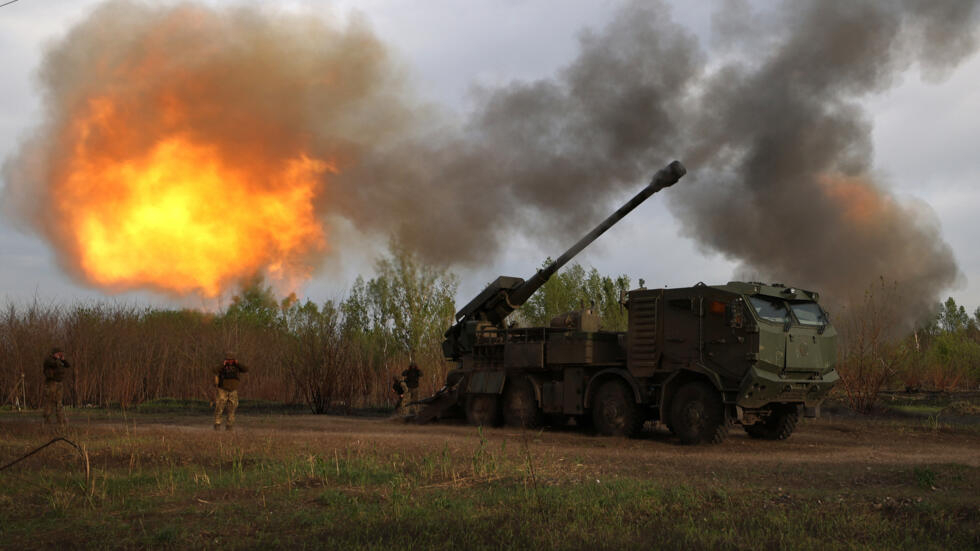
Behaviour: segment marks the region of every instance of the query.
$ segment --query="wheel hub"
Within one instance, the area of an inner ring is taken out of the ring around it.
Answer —
[[[693,428],[700,428],[704,423],[705,414],[700,404],[696,402],[691,402],[685,409],[685,415],[688,425]]]
[[[617,404],[613,401],[608,401],[603,404],[603,412],[605,417],[610,420],[614,422],[618,422],[623,414]]]

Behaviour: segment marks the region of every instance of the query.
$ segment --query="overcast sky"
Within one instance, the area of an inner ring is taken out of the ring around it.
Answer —
[[[425,2],[370,0],[366,1],[285,3],[283,9],[300,8],[348,17],[354,12],[368,21],[378,35],[400,57],[419,96],[450,111],[466,112],[474,86],[496,86],[516,80],[546,79],[575,57],[580,30],[601,27],[612,18],[621,1],[429,0]],[[976,244],[980,227],[975,214],[980,211],[980,161],[977,154],[980,132],[980,58],[972,56],[939,82],[924,80],[913,67],[894,88],[865,101],[874,122],[874,166],[879,177],[901,197],[915,197],[932,206],[964,276],[958,286],[948,292],[971,311],[980,304],[980,248]],[[607,274],[622,274],[645,279],[648,286],[686,286],[696,282],[721,283],[732,279],[735,263],[679,235],[683,232],[660,196],[655,196],[576,259]],[[47,45],[61,37],[99,2],[83,0],[22,0],[0,9],[0,66],[5,74],[0,84],[0,158],[7,159],[42,117],[36,72]],[[102,299],[111,296],[73,281],[59,270],[48,244],[5,220],[0,221],[0,298],[21,302],[36,296],[47,303]],[[556,256],[563,251],[544,247],[553,241],[530,235],[509,244],[509,251],[478,269],[455,269],[461,278],[460,304],[498,274],[528,277],[547,255]],[[317,276],[300,293],[316,301],[341,296],[357,274],[370,275],[373,260],[385,247],[380,237],[374,249],[340,250],[328,257]],[[716,55],[711,39],[712,2],[673,2],[672,17],[697,35],[710,55]],[[196,306],[193,300],[181,303],[149,293],[113,295],[116,300]],[[651,173],[672,159],[650,159]],[[629,198],[628,194],[608,206],[610,211]],[[564,242],[571,246],[581,235],[568,235]],[[684,161],[684,151],[677,151],[675,157]]]

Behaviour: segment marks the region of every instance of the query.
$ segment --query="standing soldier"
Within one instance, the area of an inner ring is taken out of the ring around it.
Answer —
[[[405,385],[408,388],[409,398],[408,402],[410,403],[418,401],[418,389],[421,372],[416,363],[413,361],[406,370],[402,372]],[[418,408],[417,404],[411,407],[411,412],[417,412]]]
[[[227,403],[227,417],[226,430],[232,430],[235,420],[235,414],[238,404],[238,387],[241,374],[248,371],[247,366],[238,362],[232,352],[226,352],[222,365],[213,368],[217,393],[215,412],[214,430],[219,430],[222,422],[222,415]]]
[[[52,423],[52,417],[54,413],[60,426],[65,426],[66,422],[62,403],[64,391],[64,381],[66,373],[72,367],[64,358],[64,354],[62,349],[56,347],[51,350],[50,355],[43,361],[43,370],[45,378],[44,389],[44,424]]]

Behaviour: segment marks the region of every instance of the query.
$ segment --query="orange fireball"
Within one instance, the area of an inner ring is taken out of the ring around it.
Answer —
[[[151,287],[181,295],[195,293],[213,298],[236,279],[265,270],[281,278],[307,276],[310,269],[303,260],[326,248],[325,232],[314,211],[314,201],[322,192],[324,173],[336,171],[330,162],[309,157],[303,151],[286,160],[228,159],[228,149],[200,142],[177,132],[152,144],[143,152],[120,158],[119,151],[93,150],[90,145],[113,136],[124,142],[130,138],[127,122],[111,101],[104,98],[92,100],[65,138],[72,140],[74,154],[52,194],[84,276],[96,285],[116,289]]]
[[[45,118],[4,170],[3,207],[51,242],[60,265],[84,283],[113,292],[147,289],[173,295],[215,298],[254,276],[266,276],[279,292],[296,291],[323,261],[329,249],[326,228],[328,214],[344,212],[354,188],[333,185],[340,170],[358,166],[365,153],[390,136],[408,117],[398,98],[399,83],[391,69],[384,45],[361,23],[271,7],[212,7],[193,1],[173,5],[141,2],[105,2],[46,52],[39,74],[43,88]]]

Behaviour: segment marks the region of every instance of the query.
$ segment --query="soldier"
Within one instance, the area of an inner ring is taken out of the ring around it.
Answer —
[[[402,372],[404,383],[408,390],[409,398],[408,403],[415,402],[419,399],[418,394],[418,389],[421,372],[416,363],[413,361],[406,370]],[[418,404],[411,406],[411,412],[417,412],[418,408]]]
[[[215,411],[214,429],[219,431],[222,421],[222,415],[227,403],[227,419],[226,430],[232,430],[235,420],[235,414],[238,404],[238,387],[241,374],[248,371],[248,367],[238,362],[232,352],[226,352],[222,365],[213,368],[217,393]]]
[[[407,412],[406,406],[407,402],[406,389],[404,381],[392,376],[392,389],[398,394],[398,400],[395,407],[395,415],[405,415]]]
[[[52,423],[52,417],[55,413],[60,426],[66,425],[62,402],[64,391],[64,381],[66,373],[72,367],[64,358],[64,354],[62,349],[56,347],[51,350],[50,355],[43,361],[43,370],[45,378],[44,389],[44,424]]]

